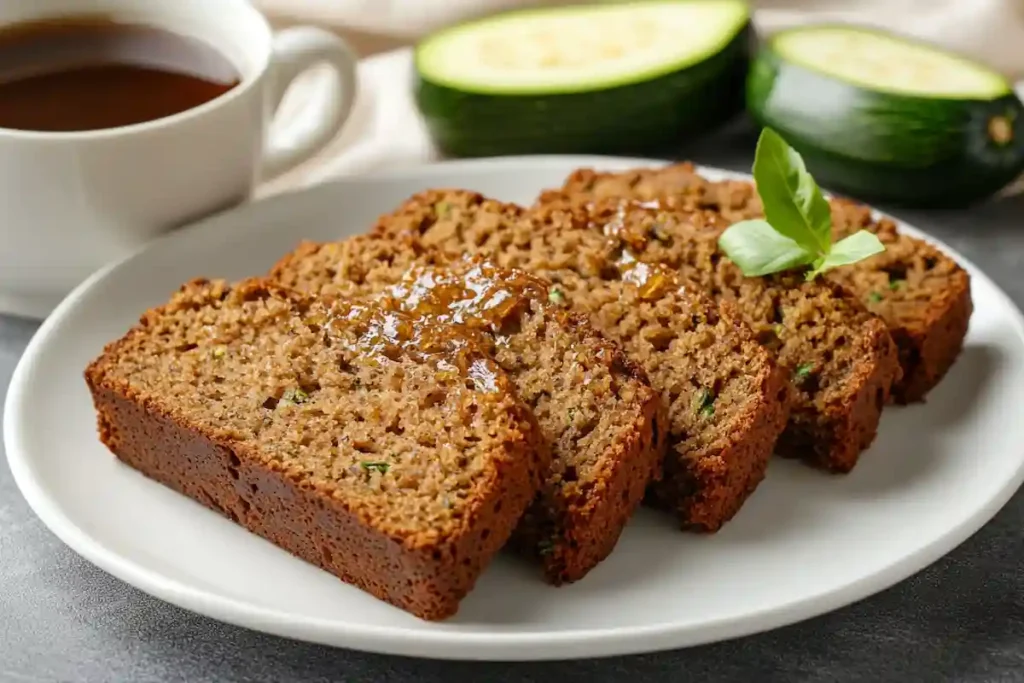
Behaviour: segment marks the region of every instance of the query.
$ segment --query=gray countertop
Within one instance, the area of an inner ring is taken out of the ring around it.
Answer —
[[[221,624],[157,601],[98,570],[61,544],[33,515],[15,487],[7,467],[0,464],[0,682],[265,682],[270,683],[355,681],[429,683],[532,681],[586,682],[695,681],[863,681],[872,683],[926,681],[1024,681],[1024,494],[1017,495],[987,526],[943,560],[886,592],[835,613],[766,634],[689,650],[615,659],[527,664],[454,663],[385,657],[292,642]],[[1013,198],[961,212],[895,212],[950,244],[985,270],[1021,307],[1024,295],[1024,198]],[[5,393],[14,366],[37,326],[32,322],[0,317],[0,396]],[[749,167],[749,138],[694,147],[685,154],[704,163],[741,170]]]

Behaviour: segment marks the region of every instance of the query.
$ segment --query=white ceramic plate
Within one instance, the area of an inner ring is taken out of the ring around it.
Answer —
[[[441,624],[424,623],[341,582],[118,463],[95,439],[93,412],[81,371],[106,342],[120,336],[146,307],[162,303],[181,282],[200,275],[234,278],[261,273],[301,238],[325,240],[360,231],[413,192],[433,186],[466,186],[506,200],[529,202],[541,188],[556,185],[574,167],[592,165],[612,169],[651,162],[580,157],[548,157],[448,163],[339,182],[241,208],[166,237],[140,253],[93,276],[62,303],[33,340],[13,378],[6,406],[4,437],[14,478],[36,513],[64,542],[106,571],[162,599],[224,621],[285,636],[358,649],[432,657],[478,659],[529,659],[611,655],[687,646],[765,630],[831,610],[886,588],[947,553],[993,516],[1020,484],[1024,470],[1024,424],[1019,417],[1024,398],[1024,324],[1008,297],[971,264],[976,310],[963,356],[926,405],[886,410],[877,442],[849,476],[829,476],[791,462],[773,461],[767,478],[732,523],[713,537],[675,532],[669,519],[644,510],[633,519],[614,554],[582,582],[557,589],[544,585],[527,565],[503,556],[488,570],[455,619]]]

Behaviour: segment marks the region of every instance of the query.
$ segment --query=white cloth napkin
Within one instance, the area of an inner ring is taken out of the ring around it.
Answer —
[[[818,21],[847,21],[885,28],[937,43],[984,61],[1016,81],[1024,78],[1024,0],[754,0],[755,22],[759,30],[770,31],[783,27]],[[580,0],[254,0],[255,4],[275,20],[282,22],[315,22],[354,36],[353,41],[364,54],[411,42],[428,31],[462,19],[512,8],[551,4],[572,4]]]

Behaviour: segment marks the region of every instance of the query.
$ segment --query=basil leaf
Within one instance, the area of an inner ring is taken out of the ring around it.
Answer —
[[[861,230],[841,240],[832,245],[831,250],[820,262],[816,262],[814,270],[808,275],[808,279],[813,279],[816,275],[837,267],[854,263],[879,253],[885,250],[884,246],[875,234],[865,230]]]
[[[756,150],[753,171],[758,193],[761,198],[766,219],[777,231],[806,249],[820,255],[828,254],[831,244],[831,214],[829,205],[812,177],[807,171],[801,156],[770,128],[764,128],[760,136]]]
[[[752,277],[765,275],[811,263],[815,259],[815,255],[787,237],[780,234],[765,220],[748,220],[732,224],[719,238],[719,247],[740,269],[745,276]]]
[[[763,128],[758,141],[753,169],[756,188],[762,202],[765,220],[743,221],[728,228],[719,238],[719,247],[740,269],[745,276],[755,277],[809,265],[808,281],[836,267],[854,263],[885,250],[884,246],[873,233],[862,231],[833,244],[830,206],[805,166],[801,156],[770,128]]]

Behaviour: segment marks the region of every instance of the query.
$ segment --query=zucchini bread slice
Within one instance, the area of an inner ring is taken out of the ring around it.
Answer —
[[[787,421],[790,405],[786,378],[729,305],[719,307],[684,288],[675,273],[640,264],[619,281],[580,276],[577,271],[543,271],[559,281],[553,290],[572,307],[589,312],[594,323],[611,338],[619,340],[629,356],[641,364],[669,410],[670,450],[664,462],[664,477],[649,487],[648,504],[675,513],[684,529],[713,532],[733,517],[762,480],[776,440]]]
[[[532,415],[517,397],[504,373],[465,335],[387,309],[338,301],[330,307],[257,279],[236,284],[199,280],[186,284],[166,305],[146,312],[137,325],[90,364],[85,374],[97,410],[100,439],[125,463],[378,598],[427,620],[451,617],[495,553],[505,544],[537,490],[550,459]]]
[[[846,198],[832,198],[831,205],[836,240],[863,228],[876,233],[887,251],[862,261],[830,272],[827,276],[849,288],[867,307],[885,321],[898,348],[903,377],[893,386],[892,395],[897,403],[919,402],[940,382],[961,351],[973,310],[969,274],[956,262],[926,241],[901,233],[889,218],[876,219],[868,206]],[[610,197],[631,198],[643,201],[671,199],[677,207],[718,211],[729,223],[764,216],[760,201],[752,183],[738,180],[709,181],[698,174],[692,164],[680,163],[657,169],[641,169],[612,175],[583,168],[570,176],[561,190],[547,194],[547,199],[563,200],[566,195],[581,203]]]
[[[538,499],[523,518],[514,539],[519,548],[539,558],[548,581],[557,584],[579,580],[611,552],[629,518],[642,501],[647,484],[660,476],[666,423],[657,393],[650,387],[641,369],[624,355],[621,348],[602,337],[583,319],[549,300],[549,284],[524,272],[499,268],[482,259],[460,259],[438,266],[434,256],[415,257],[418,252],[395,240],[357,237],[341,245],[323,245],[317,253],[309,244],[301,261],[289,258],[276,268],[273,275],[293,287],[327,298],[338,295],[374,297],[379,303],[475,333],[480,346],[487,349],[534,413],[554,457]]]
[[[344,254],[356,241],[396,241],[430,245],[436,254],[483,254],[503,265],[521,268],[552,281],[550,301],[585,312],[600,330],[623,345],[629,356],[643,366],[669,412],[669,441],[662,481],[650,487],[648,502],[676,511],[684,528],[713,531],[732,518],[763,477],[774,444],[785,423],[789,404],[786,378],[730,306],[719,308],[699,294],[679,287],[671,273],[661,273],[645,282],[636,281],[639,270],[626,277],[606,256],[604,236],[587,229],[576,230],[562,238],[556,233],[538,232],[520,207],[488,199],[473,192],[440,190],[421,193],[378,221],[371,237],[360,237],[325,248],[330,254],[322,266],[350,272],[358,271]],[[378,253],[377,264],[390,262]]]
[[[841,237],[863,228],[874,232],[886,247],[884,252],[847,267],[831,271],[830,277],[855,292],[869,309],[885,321],[898,347],[903,376],[892,389],[895,402],[906,404],[923,401],[927,395],[944,377],[962,351],[973,310],[970,274],[954,260],[926,241],[900,233],[892,220],[885,218],[876,221],[869,207],[850,200],[840,199],[831,201],[837,236]]]

